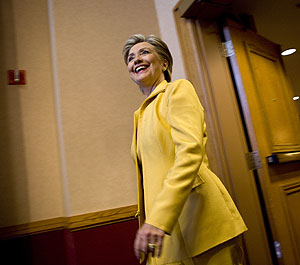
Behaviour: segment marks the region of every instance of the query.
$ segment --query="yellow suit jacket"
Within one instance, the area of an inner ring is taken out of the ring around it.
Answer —
[[[136,163],[138,194],[139,220],[141,225],[144,221],[163,230],[167,233],[164,239],[161,257],[156,260],[156,264],[165,264],[182,260],[195,256],[246,231],[247,229],[236,207],[226,189],[218,178],[208,167],[208,161],[205,149],[207,139],[203,108],[200,103],[192,84],[186,80],[177,80],[170,83],[162,81],[134,114],[134,132],[132,146],[132,155]]]

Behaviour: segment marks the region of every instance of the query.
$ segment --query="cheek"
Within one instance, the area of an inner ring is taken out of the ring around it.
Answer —
[[[127,66],[128,72],[132,72],[132,67],[129,63]]]

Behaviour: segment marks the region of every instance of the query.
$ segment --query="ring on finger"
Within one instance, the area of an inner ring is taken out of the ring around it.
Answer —
[[[156,244],[152,243],[148,243],[148,246],[149,250],[153,251],[156,247]]]

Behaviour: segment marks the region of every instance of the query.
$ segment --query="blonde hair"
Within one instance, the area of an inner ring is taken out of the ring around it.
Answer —
[[[150,35],[146,37],[144,35],[140,34],[136,34],[131,36],[130,36],[128,40],[125,43],[123,47],[123,53],[122,51],[124,61],[127,66],[128,62],[128,55],[130,50],[135,44],[143,42],[146,42],[152,45],[157,53],[161,59],[161,60],[165,60],[168,62],[168,66],[166,70],[164,72],[164,76],[167,82],[171,81],[172,68],[173,64],[173,59],[171,54],[166,43],[161,40],[161,39],[154,35]]]

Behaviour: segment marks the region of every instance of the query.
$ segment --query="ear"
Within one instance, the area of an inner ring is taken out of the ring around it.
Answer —
[[[164,60],[163,63],[163,72],[167,70],[168,66],[168,64],[167,60]]]

